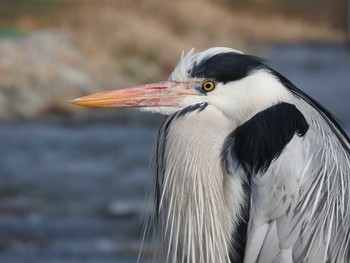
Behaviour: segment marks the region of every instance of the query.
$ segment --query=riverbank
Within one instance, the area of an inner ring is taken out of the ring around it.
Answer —
[[[166,79],[176,64],[182,52],[196,47],[198,51],[214,46],[227,46],[242,50],[246,53],[257,54],[251,44],[274,43],[294,43],[298,42],[341,43],[345,38],[343,30],[326,19],[321,21],[307,19],[307,15],[282,15],[275,11],[264,12],[252,11],[239,5],[230,4],[224,1],[196,0],[178,2],[153,0],[149,1],[64,1],[48,1],[20,0],[15,2],[0,3],[0,121],[40,118],[54,114],[68,115],[86,112],[85,108],[69,105],[66,101],[84,94]],[[196,19],[193,19],[193,10],[197,12]],[[268,6],[272,8],[273,0],[264,2],[272,2]]]

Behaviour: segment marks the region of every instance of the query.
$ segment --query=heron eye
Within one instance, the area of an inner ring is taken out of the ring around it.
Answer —
[[[204,81],[202,84],[202,89],[207,92],[209,92],[213,90],[214,90],[215,86],[215,82],[211,81]]]

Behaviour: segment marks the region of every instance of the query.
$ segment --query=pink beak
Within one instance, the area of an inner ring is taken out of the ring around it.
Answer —
[[[84,106],[99,107],[133,108],[146,107],[169,106],[178,106],[181,99],[185,96],[200,95],[195,89],[196,83],[184,83],[169,81],[165,81],[161,82],[143,85],[131,87],[124,89],[108,91],[85,96],[70,101],[71,103]]]

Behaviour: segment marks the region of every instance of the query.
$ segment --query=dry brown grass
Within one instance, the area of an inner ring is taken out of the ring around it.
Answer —
[[[213,46],[230,46],[239,49],[247,49],[250,43],[269,42],[326,41],[341,41],[345,38],[343,32],[325,25],[321,26],[305,22],[299,19],[286,18],[278,15],[255,15],[235,9],[231,6],[208,0],[186,0],[172,1],[168,0],[118,1],[88,1],[76,1],[65,9],[61,22],[61,27],[70,32],[77,45],[89,55],[93,61],[101,61],[93,66],[97,68],[104,67],[100,63],[105,64],[107,72],[110,67],[122,74],[127,73],[137,81],[153,79],[166,76],[170,71],[178,59],[182,51],[195,47],[200,50]],[[134,59],[138,60],[139,66],[134,63]]]

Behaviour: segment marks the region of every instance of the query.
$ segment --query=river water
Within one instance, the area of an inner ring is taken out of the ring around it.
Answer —
[[[29,122],[13,122],[0,124],[0,147],[1,151],[0,168],[0,262],[9,263],[45,263],[50,262],[83,263],[136,262],[142,227],[141,221],[146,184],[149,178],[148,167],[158,128],[164,117],[128,110],[95,110],[89,116],[73,117],[59,117]],[[339,45],[329,45],[295,44],[293,45],[270,45],[256,47],[254,53],[264,57],[273,62],[273,67],[289,78],[299,87],[317,99],[335,114],[338,119],[349,129],[350,125],[350,51]]]

